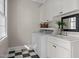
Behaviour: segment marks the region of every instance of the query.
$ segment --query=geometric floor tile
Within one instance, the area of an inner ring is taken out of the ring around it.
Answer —
[[[34,50],[21,49],[19,50],[13,50],[9,51],[8,56],[8,58],[39,58],[39,57],[35,52]]]

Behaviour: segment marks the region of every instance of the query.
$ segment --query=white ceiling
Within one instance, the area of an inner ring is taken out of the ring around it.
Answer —
[[[38,3],[45,3],[46,0],[31,0]]]

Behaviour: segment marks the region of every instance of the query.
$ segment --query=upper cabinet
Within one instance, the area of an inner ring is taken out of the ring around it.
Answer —
[[[62,0],[61,3],[62,4],[60,8],[62,8],[61,12],[66,13],[79,9],[78,8],[77,0]]]
[[[78,2],[79,0],[47,0],[47,2],[43,4],[40,8],[41,12],[40,10],[40,17],[41,15],[40,19],[42,20],[46,20],[44,19],[48,20],[52,20],[53,17],[59,15],[63,14],[76,10],[78,10],[79,9],[78,5],[79,6]]]
[[[77,4],[78,0],[53,0],[52,4],[53,3],[52,5],[55,5],[51,8],[53,8],[52,13],[54,9],[54,14],[55,12],[54,16],[66,13],[79,9],[78,6],[78,2]]]

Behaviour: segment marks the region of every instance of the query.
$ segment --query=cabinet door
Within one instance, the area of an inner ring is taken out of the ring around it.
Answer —
[[[46,45],[47,47],[46,43],[48,38],[45,34],[45,37],[44,35],[40,37],[42,38],[38,41],[40,41],[39,44],[40,48],[39,46],[40,52],[40,57],[42,58],[46,58],[47,56],[47,52]]]
[[[76,10],[77,8],[78,10],[77,4],[77,0],[62,0],[61,4],[62,2],[62,12],[65,13]]]
[[[61,8],[62,4],[62,0],[53,0],[53,5],[52,10],[54,11],[50,11],[54,13],[54,16],[60,15],[60,12],[62,12],[62,6]]]
[[[53,45],[55,44],[53,44],[49,42],[48,41],[47,48],[47,57],[50,58],[55,58],[56,56],[56,47]]]
[[[56,46],[56,57],[59,58],[67,58],[71,57],[70,52],[70,51],[60,46]]]

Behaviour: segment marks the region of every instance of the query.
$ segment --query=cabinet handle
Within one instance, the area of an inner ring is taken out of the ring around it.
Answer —
[[[55,47],[57,46],[53,45],[54,48],[57,48]]]

